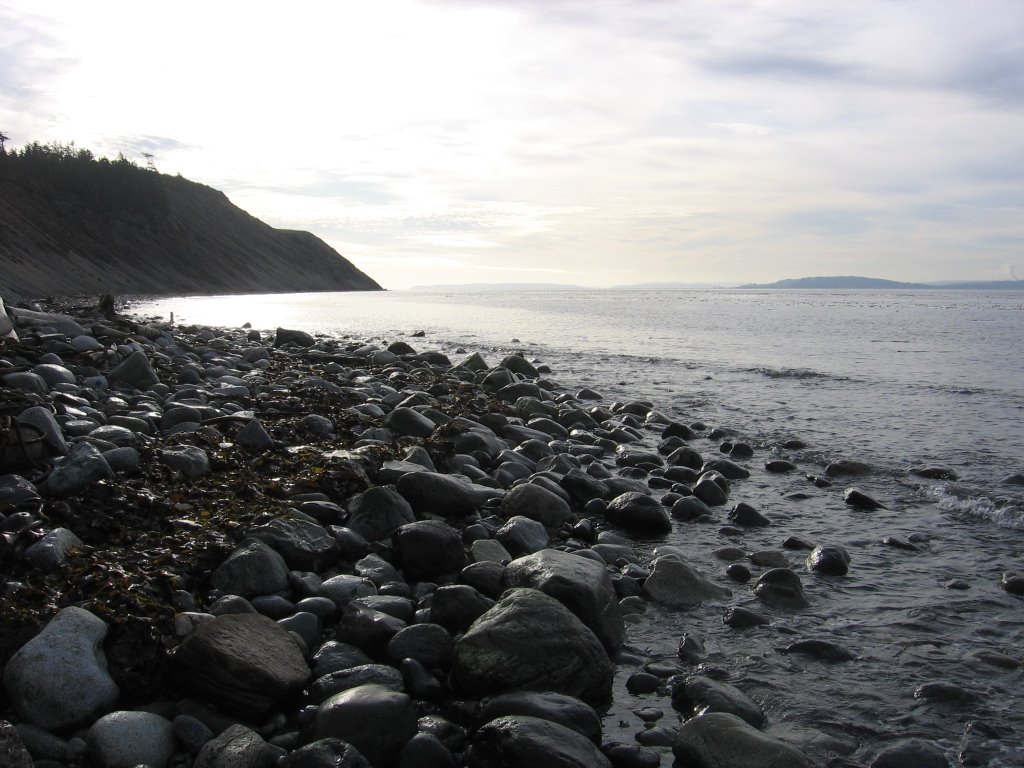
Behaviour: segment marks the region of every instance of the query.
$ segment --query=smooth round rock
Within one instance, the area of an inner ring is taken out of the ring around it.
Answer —
[[[86,736],[90,754],[102,768],[134,768],[141,764],[156,768],[164,768],[176,750],[176,742],[171,721],[152,713],[137,711],[117,711],[103,716],[91,726]]]
[[[720,712],[712,712],[697,716],[685,722],[679,729],[673,747],[673,752],[678,762],[690,768],[812,768],[813,764],[809,759],[793,747],[768,737],[736,715]]]
[[[605,512],[606,518],[612,524],[631,531],[655,535],[669,533],[672,529],[671,521],[664,508],[658,500],[651,496],[635,492],[627,492],[617,496],[610,501]]]
[[[411,697],[377,685],[363,685],[334,695],[322,703],[316,715],[313,731],[315,739],[338,738],[352,745],[374,766],[389,766],[404,746],[417,733],[417,715]]]
[[[478,729],[468,751],[468,768],[537,768],[541,766],[556,766],[560,768],[612,768],[612,764],[591,740],[573,730],[557,723],[522,715],[510,715],[495,719]]]

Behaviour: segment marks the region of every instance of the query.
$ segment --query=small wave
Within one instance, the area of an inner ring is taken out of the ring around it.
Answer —
[[[845,377],[822,373],[808,369],[798,368],[785,368],[756,367],[744,369],[749,372],[758,373],[768,378],[776,379],[780,378],[805,379],[820,379],[845,380]]]
[[[956,493],[947,486],[937,486],[930,489],[930,493],[935,499],[939,508],[945,511],[953,512],[991,521],[1001,527],[1020,530],[1024,530],[1024,508],[1014,503],[1000,504],[985,496],[973,497]]]

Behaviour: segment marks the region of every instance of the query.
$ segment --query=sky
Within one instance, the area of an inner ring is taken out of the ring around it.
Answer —
[[[816,275],[855,275],[912,281],[1021,278],[1024,272],[1024,4],[1018,0],[507,0],[389,0],[382,2],[57,0],[0,0],[0,129],[15,147],[34,141],[74,142],[103,156],[152,154],[157,169],[221,189],[237,205],[273,226],[313,231],[387,289],[458,283],[560,283],[598,287],[661,281],[731,285]]]

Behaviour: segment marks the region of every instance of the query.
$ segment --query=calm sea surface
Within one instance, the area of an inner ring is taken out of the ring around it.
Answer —
[[[953,760],[964,750],[991,766],[1024,766],[1024,709],[1020,693],[1023,671],[991,654],[1024,659],[1024,599],[1007,594],[998,585],[1003,571],[1024,571],[1024,487],[1001,481],[1024,470],[1024,292],[710,291],[394,292],[175,298],[136,304],[137,314],[175,315],[175,322],[274,329],[278,326],[390,342],[402,336],[419,349],[441,349],[457,361],[462,350],[479,351],[492,362],[513,349],[550,365],[553,379],[572,390],[588,386],[615,400],[646,399],[671,418],[733,428],[756,449],[750,480],[735,482],[731,500],[751,502],[772,520],[772,526],[727,539],[716,526],[677,524],[667,541],[685,547],[702,571],[722,581],[724,565],[710,553],[725,544],[756,550],[779,550],[787,535],[846,546],[852,556],[850,575],[841,579],[802,575],[812,609],[777,617],[771,626],[737,631],[721,624],[723,605],[709,605],[683,612],[653,608],[631,629],[630,642],[652,657],[672,658],[683,631],[703,638],[711,664],[728,670],[731,682],[759,699],[769,713],[771,733],[799,742],[815,757],[842,750],[867,763],[877,749],[903,736],[935,739]],[[830,665],[777,652],[777,648],[804,637],[828,639],[858,653],[857,661]],[[875,467],[872,475],[820,490],[805,479],[838,458],[864,461]],[[937,680],[961,687],[973,697],[945,702],[914,698],[919,685]],[[606,733],[627,740],[643,726],[627,706],[606,718]],[[842,501],[843,487],[854,484],[887,506],[873,513],[851,511]],[[923,466],[948,466],[960,478],[955,481],[924,480],[909,471]],[[778,456],[796,462],[802,472],[779,476],[762,471],[764,461]],[[729,603],[764,611],[745,585],[736,585]],[[886,536],[917,542],[916,552],[883,545]],[[717,454],[718,444],[704,439],[693,444],[708,458]],[[787,439],[800,438],[808,447],[793,452],[778,448]],[[786,552],[794,568],[803,568],[799,553]],[[786,497],[796,491],[809,495],[801,501]]]

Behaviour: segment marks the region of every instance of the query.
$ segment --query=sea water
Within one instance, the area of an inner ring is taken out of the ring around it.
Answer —
[[[702,639],[711,664],[729,672],[728,680],[759,700],[769,713],[769,732],[797,742],[816,758],[843,752],[863,761],[896,738],[915,736],[935,740],[953,760],[962,751],[991,766],[1024,765],[1024,710],[1019,692],[1024,671],[992,653],[1024,660],[1024,598],[1005,593],[998,584],[1003,571],[1024,571],[1024,487],[1002,481],[1024,470],[1024,293],[955,291],[578,291],[334,293],[219,297],[179,297],[137,304],[132,310],[190,323],[274,329],[279,326],[388,343],[400,338],[422,349],[440,349],[456,361],[463,352],[480,351],[491,363],[513,350],[550,365],[552,379],[573,391],[588,386],[611,400],[647,400],[672,419],[729,428],[755,447],[751,479],[734,483],[730,503],[748,501],[772,520],[769,527],[745,531],[739,539],[721,534],[720,526],[679,523],[665,540],[638,543],[641,550],[664,542],[685,547],[694,565],[721,583],[728,583],[712,551],[725,545],[778,552],[787,536],[846,547],[852,557],[850,574],[840,578],[802,574],[811,609],[792,614],[764,609],[745,585],[735,585],[727,603],[679,611],[650,608],[627,640],[649,657],[672,659],[682,632]],[[832,664],[779,653],[778,649],[800,638],[828,639],[858,654],[854,662]],[[618,703],[605,720],[606,736],[629,739],[644,726],[633,713],[639,697],[625,695],[620,673]],[[871,474],[818,489],[807,480],[838,458],[871,464]],[[724,605],[742,605],[771,615],[771,626],[737,631],[721,623]],[[949,681],[970,696],[948,703],[914,697],[919,685]],[[842,490],[853,484],[886,506],[874,512],[857,511],[843,504]],[[957,480],[925,480],[911,470],[938,465],[955,471]],[[786,458],[801,467],[798,473],[771,475],[762,468],[771,458]],[[718,440],[692,443],[707,459],[718,455]],[[886,536],[916,544],[914,552],[885,545]],[[793,568],[802,570],[802,553],[788,552]],[[794,438],[807,446],[796,451],[780,447]],[[670,711],[665,700],[654,697],[647,704]]]

